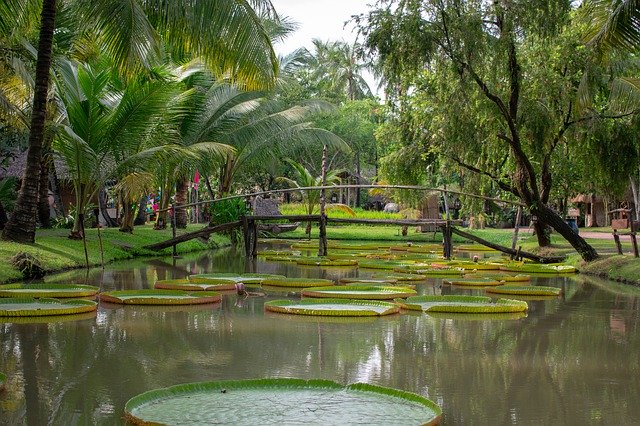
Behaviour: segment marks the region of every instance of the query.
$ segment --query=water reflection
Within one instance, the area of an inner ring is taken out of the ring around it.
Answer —
[[[537,278],[532,283],[561,287],[564,295],[554,299],[528,301],[530,309],[525,318],[483,319],[411,312],[380,318],[323,318],[265,313],[263,307],[266,300],[297,297],[286,292],[267,292],[261,297],[238,298],[234,293],[226,293],[221,304],[176,307],[100,305],[96,315],[72,321],[21,324],[14,322],[0,323],[0,369],[8,375],[7,391],[0,395],[0,424],[121,424],[122,409],[129,398],[147,390],[192,381],[265,377],[325,378],[343,383],[362,381],[412,391],[433,399],[443,407],[445,424],[633,424],[640,416],[640,407],[632,402],[640,399],[638,352],[640,348],[640,294],[610,282],[575,277]],[[213,272],[261,272],[313,278],[368,277],[381,271],[300,267],[292,263],[256,261],[250,263],[234,251],[215,251],[205,256],[194,255],[178,258],[136,260],[89,271],[74,271],[50,277],[46,281],[99,285],[104,290],[149,289],[157,279],[182,278],[189,274]],[[418,294],[484,294],[482,290],[443,285],[441,278],[416,283]]]

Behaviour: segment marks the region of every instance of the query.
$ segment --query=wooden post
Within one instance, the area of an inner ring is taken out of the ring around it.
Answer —
[[[243,215],[241,218],[244,245],[245,251],[245,255],[246,257],[250,257],[251,253],[250,252],[250,237],[249,232],[248,221],[247,217]]]
[[[631,232],[630,235],[633,249],[634,255],[636,258],[640,257],[636,235],[636,232]]]
[[[257,224],[255,220],[250,220],[249,222],[250,236],[251,246],[250,244],[251,258],[253,259],[257,258],[257,250],[258,232],[258,228]]]
[[[321,189],[320,196],[320,201],[319,238],[319,245],[318,256],[327,256],[327,251],[326,220],[325,210],[326,196],[325,189]],[[327,162],[327,147],[325,144],[323,147],[322,162],[321,186],[326,186]]]
[[[171,207],[172,219],[171,224],[172,222],[172,237],[176,239],[176,215],[175,202],[174,202]],[[172,253],[173,257],[177,257],[177,245],[174,243],[172,246]]]
[[[519,231],[522,212],[522,207],[518,205],[514,227],[514,231],[512,239],[512,243],[511,247],[513,251],[514,249],[515,251],[518,238]]]
[[[617,250],[618,254],[622,255],[623,253],[619,235],[618,234],[616,229],[613,230],[613,235]]]
[[[443,228],[443,254],[446,260],[451,259],[453,246],[452,245],[452,236],[451,225],[448,220],[446,224]]]

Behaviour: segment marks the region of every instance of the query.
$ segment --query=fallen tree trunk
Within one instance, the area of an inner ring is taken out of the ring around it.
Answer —
[[[454,227],[451,227],[451,231],[456,234],[463,237],[481,244],[488,247],[513,256],[519,256],[542,263],[552,263],[563,262],[565,256],[547,257],[536,255],[532,253],[516,250],[493,243],[490,242],[474,235],[460,230]]]
[[[182,242],[188,241],[195,238],[204,237],[208,237],[211,233],[227,231],[241,226],[241,221],[236,221],[220,225],[214,226],[208,226],[198,231],[184,234],[162,242],[144,246],[144,248],[151,250],[161,250]]]

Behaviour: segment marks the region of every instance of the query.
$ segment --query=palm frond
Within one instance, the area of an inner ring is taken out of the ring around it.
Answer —
[[[584,35],[584,39],[588,44],[608,48],[619,48],[635,52],[640,46],[640,1],[636,0],[591,0],[583,5],[580,13],[582,20],[588,24],[588,28]]]
[[[621,113],[628,113],[640,110],[640,79],[632,77],[622,77],[614,80],[611,85],[611,89],[610,100],[612,108]]]

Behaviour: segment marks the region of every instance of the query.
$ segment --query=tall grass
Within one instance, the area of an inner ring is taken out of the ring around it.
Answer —
[[[355,218],[366,219],[402,219],[399,213],[388,213],[381,211],[377,211],[365,210],[361,208],[354,207],[352,209],[356,214]],[[306,206],[299,203],[291,203],[287,204],[280,204],[279,209],[283,215],[303,215],[307,214]],[[326,213],[328,217],[339,218],[353,218],[347,214],[347,213],[337,209],[332,209],[328,206]],[[319,213],[319,207],[315,207],[314,215]]]

